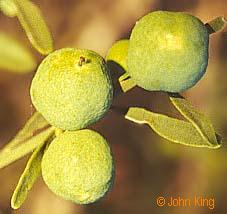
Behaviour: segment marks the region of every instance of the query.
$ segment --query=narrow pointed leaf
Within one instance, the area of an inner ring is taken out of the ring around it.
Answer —
[[[135,82],[134,82],[128,74],[129,73],[124,73],[123,75],[119,77],[119,81],[121,88],[123,92],[126,92],[136,86]]]
[[[227,25],[227,21],[224,16],[219,16],[221,17],[218,17],[212,20],[206,24],[206,26],[210,34],[213,33],[217,32],[218,31],[224,30],[225,29]]]
[[[149,125],[155,132],[164,138],[172,142],[181,144],[189,146],[198,147],[217,148],[221,146],[218,144],[214,145],[210,144],[210,142],[204,139],[197,130],[191,123],[169,117],[165,115],[160,114],[151,112],[146,110],[142,108],[133,107],[128,109],[128,111],[126,115],[126,119],[130,120],[136,123],[145,124]]]
[[[17,12],[17,9],[13,1],[14,0],[0,0],[0,11],[1,11],[6,15],[10,17],[12,17],[16,16]]]
[[[31,72],[32,71],[36,68],[36,63],[33,57],[27,49],[17,41],[9,36],[9,35],[0,32],[0,69],[2,69],[19,73]]]
[[[204,114],[199,111],[194,107],[184,98],[181,95],[177,94],[168,94],[170,95],[169,97],[172,103],[177,109],[197,130],[204,139],[205,140],[209,141],[211,145],[215,145],[220,144],[219,139],[217,139],[217,135],[211,122]]]
[[[28,38],[33,46],[42,54],[46,55],[53,51],[53,41],[52,36],[40,10],[37,6],[28,0],[14,0],[17,10],[17,16],[22,26],[26,33]]]
[[[0,169],[23,157],[34,150],[36,147],[44,143],[48,138],[54,134],[55,129],[52,127],[51,127],[46,130],[24,142],[18,145],[6,150],[1,151],[0,154]]]
[[[9,150],[11,149],[19,144],[23,143],[24,142],[35,135],[36,133],[50,125],[48,123],[39,112],[35,112],[26,123],[24,126],[12,140],[1,150],[4,151]]]
[[[28,161],[24,171],[20,178],[16,188],[11,199],[11,207],[14,209],[18,209],[23,203],[27,197],[28,194],[38,177],[40,176],[41,172],[41,164],[42,158],[46,149],[52,138],[51,138],[36,148],[34,152],[32,154]]]

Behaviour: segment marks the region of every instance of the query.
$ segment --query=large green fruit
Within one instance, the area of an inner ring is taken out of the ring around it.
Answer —
[[[128,53],[128,72],[137,85],[147,90],[153,91],[158,90],[172,92],[181,92],[193,86],[198,82],[205,72],[208,62],[208,54],[209,36],[206,27],[200,20],[193,16],[185,13],[176,12],[156,11],[158,12],[153,12],[141,18],[134,27],[131,34]]]
[[[67,200],[70,200],[79,204],[88,204],[96,201],[104,196],[112,186],[114,175],[114,167],[113,160],[109,146],[105,139],[99,133],[86,129],[85,130],[71,131],[66,131],[53,140],[43,157],[41,167],[42,165],[42,172],[43,178],[48,187],[56,194]]]
[[[113,89],[112,84],[106,64],[103,58],[93,51],[69,48],[65,48],[54,52],[47,56],[40,65],[32,81],[30,92],[32,101],[35,107],[45,118],[51,125],[66,130],[75,130],[83,128],[99,120],[106,112],[109,108],[112,101]]]

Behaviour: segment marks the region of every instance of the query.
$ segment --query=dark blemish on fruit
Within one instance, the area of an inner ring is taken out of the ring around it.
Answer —
[[[85,57],[81,56],[79,60],[78,65],[81,66],[86,63],[86,61]]]

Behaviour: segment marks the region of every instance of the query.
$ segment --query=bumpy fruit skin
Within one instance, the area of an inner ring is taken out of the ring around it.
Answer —
[[[120,40],[113,44],[113,45],[109,50],[107,54],[106,59],[108,61],[112,61],[118,64],[119,65],[126,71],[128,70],[127,67],[127,59],[129,43],[129,40]]]
[[[59,135],[50,145],[43,157],[41,166],[43,178],[48,187],[56,194],[67,200],[70,200],[78,204],[88,204],[97,201],[105,195],[111,187],[114,179],[114,164],[110,149],[105,139],[99,133],[86,129],[85,130],[73,131],[67,131]]]
[[[141,18],[137,23],[133,29],[130,39],[127,61],[128,65],[128,72],[137,85],[147,90],[152,91],[158,90],[172,92],[181,92],[195,85],[201,78],[205,72],[208,62],[208,56],[209,36],[206,28],[200,20],[193,16],[185,13],[176,12],[156,11],[158,12],[153,12]]]
[[[66,130],[77,130],[85,127],[99,120],[104,115],[111,105],[113,93],[112,84],[106,64],[103,58],[93,51],[69,48],[65,48],[56,51],[47,56],[40,65],[32,81],[30,92],[32,102],[35,107],[51,125]]]

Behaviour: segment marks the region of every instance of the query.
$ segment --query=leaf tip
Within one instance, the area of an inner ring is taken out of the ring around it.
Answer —
[[[219,16],[204,25],[208,28],[207,29],[209,34],[215,33],[219,31],[221,31],[225,29],[227,25],[227,18],[226,20],[225,16]]]
[[[130,107],[128,111],[125,116],[126,119],[139,124],[143,124],[147,122],[144,119],[144,114],[146,110],[142,108],[134,107]]]
[[[11,208],[15,210],[20,208],[22,204],[23,203],[19,203],[17,202],[15,192],[14,192],[11,199]]]

